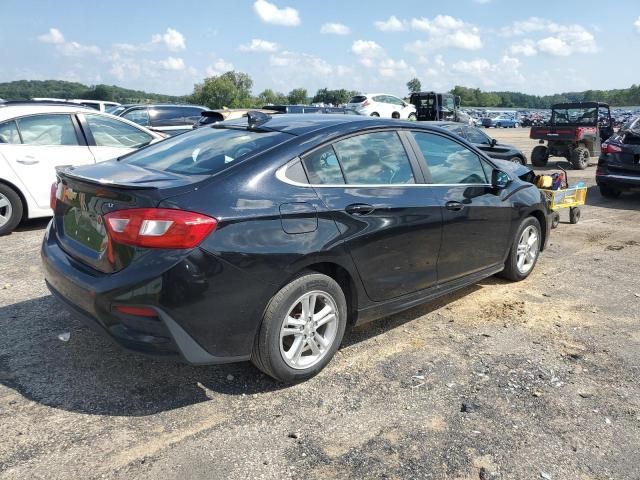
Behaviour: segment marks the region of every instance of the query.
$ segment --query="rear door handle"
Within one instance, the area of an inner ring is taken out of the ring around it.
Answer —
[[[33,165],[39,163],[39,160],[36,159],[32,157],[27,157],[25,158],[17,159],[16,162],[25,165]]]
[[[464,207],[465,206],[461,203],[456,201],[450,201],[445,204],[445,208],[452,211],[461,211]]]
[[[346,212],[352,215],[366,215],[371,213],[375,210],[374,206],[367,204],[352,204],[345,207]]]

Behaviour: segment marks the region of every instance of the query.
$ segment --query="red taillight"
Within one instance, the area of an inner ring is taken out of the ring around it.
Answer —
[[[57,182],[56,182],[51,185],[50,194],[50,208],[54,210],[56,206],[57,196]]]
[[[362,107],[365,107],[370,105],[370,104],[369,100],[365,100],[362,104]]]
[[[143,208],[141,209],[130,209],[111,212],[105,215],[105,223],[111,240],[117,243],[149,248],[184,249],[193,248],[203,241],[205,237],[217,227],[217,220],[199,213],[173,209],[153,208]]]
[[[157,317],[157,312],[153,309],[149,307],[141,307],[122,305],[117,305],[113,307],[117,312],[129,315],[139,316],[146,317]]]
[[[601,146],[601,152],[604,153],[618,153],[622,152],[622,148],[608,143],[603,143]]]

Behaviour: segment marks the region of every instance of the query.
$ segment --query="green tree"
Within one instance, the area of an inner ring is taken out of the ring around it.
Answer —
[[[202,83],[194,85],[194,90],[189,99],[192,103],[204,105],[210,108],[236,108],[249,107],[253,105],[254,100],[251,96],[251,89],[253,82],[249,75],[240,72],[230,71],[218,76],[206,77]]]
[[[409,81],[408,81],[406,85],[410,93],[413,93],[420,92],[422,89],[420,80],[418,78],[414,78]]]
[[[256,105],[259,106],[283,104],[287,103],[288,100],[286,95],[280,92],[275,92],[271,89],[266,89],[260,93],[256,99]]]
[[[308,104],[307,90],[303,88],[297,88],[290,91],[287,97],[289,104],[296,105]]]

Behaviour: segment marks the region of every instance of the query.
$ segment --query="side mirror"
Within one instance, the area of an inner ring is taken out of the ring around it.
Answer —
[[[491,181],[493,188],[500,189],[504,189],[508,187],[511,183],[511,179],[507,173],[503,171],[499,170],[493,170],[492,177]]]
[[[496,146],[498,142],[497,141],[497,140],[492,138],[490,142],[490,145],[492,148]]]

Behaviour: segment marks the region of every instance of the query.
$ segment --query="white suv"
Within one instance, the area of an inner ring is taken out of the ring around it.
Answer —
[[[363,115],[386,118],[404,119],[413,121],[417,120],[416,107],[395,96],[386,94],[363,94],[352,97],[346,107],[353,110]]]

